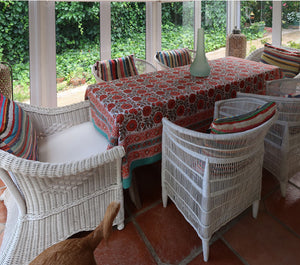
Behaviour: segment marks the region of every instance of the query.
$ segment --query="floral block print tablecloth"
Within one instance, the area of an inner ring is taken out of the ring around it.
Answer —
[[[88,86],[85,97],[91,101],[91,114],[95,127],[106,136],[110,143],[110,147],[120,145],[124,147],[126,154],[122,162],[123,188],[129,188],[131,183],[132,170],[136,167],[154,162],[161,159],[161,152],[162,118],[165,117],[179,125],[201,131],[208,129],[212,120],[215,101],[236,97],[237,91],[261,94],[265,93],[265,80],[281,79],[281,71],[277,67],[233,57],[227,57],[209,61],[211,72],[208,77],[201,78],[190,76],[189,65],[162,71],[154,72],[108,82],[104,82]]]

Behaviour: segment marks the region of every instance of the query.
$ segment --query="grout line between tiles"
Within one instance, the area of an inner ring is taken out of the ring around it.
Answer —
[[[295,236],[300,239],[300,235],[290,227],[287,225],[282,221],[274,215],[269,211],[268,210],[266,206],[264,204],[266,211],[266,213],[273,219],[287,230]]]
[[[132,221],[138,232],[145,244],[148,250],[151,254],[153,258],[154,258],[158,265],[163,265],[154,249],[148,239],[144,233],[141,228],[136,221],[134,217]]]
[[[220,236],[220,238],[225,245],[233,252],[236,257],[238,257],[241,262],[245,265],[249,265],[249,264],[235,249],[225,240],[223,236]]]

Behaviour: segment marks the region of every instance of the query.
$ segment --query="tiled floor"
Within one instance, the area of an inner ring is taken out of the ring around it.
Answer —
[[[194,230],[185,220],[173,204],[169,202],[167,207],[163,208],[161,201],[160,176],[160,169],[159,164],[138,168],[137,172],[137,179],[143,206],[141,210],[136,210],[129,198],[127,190],[125,193],[126,221],[124,230],[114,230],[107,245],[102,241],[95,251],[95,257],[98,264],[112,265],[117,264],[127,265],[144,264],[186,264],[193,265],[197,264],[230,265],[242,264],[257,265],[300,265],[300,188],[296,186],[300,184],[300,174],[289,183],[287,195],[285,199],[280,196],[279,185],[272,175],[265,171],[263,173],[262,199],[258,219],[253,219],[250,208],[217,232],[211,241],[210,250],[210,255],[208,263],[203,262],[201,241]],[[0,203],[0,223],[5,223],[6,210]],[[0,224],[0,231],[4,229],[4,224]]]

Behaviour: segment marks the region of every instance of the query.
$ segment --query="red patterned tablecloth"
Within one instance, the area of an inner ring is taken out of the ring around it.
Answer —
[[[215,101],[235,97],[237,91],[252,93],[265,94],[265,80],[281,79],[281,72],[277,67],[233,57],[228,57],[210,61],[211,71],[209,77],[201,78],[190,76],[189,66],[185,66],[141,75],[88,86],[85,97],[91,101],[91,112],[94,124],[99,131],[106,136],[110,143],[110,147],[120,145],[124,147],[126,154],[122,162],[122,175],[124,188],[130,187],[132,170],[141,165],[149,164],[161,159],[161,152],[162,118],[166,117],[180,125],[185,127],[203,131],[207,130],[212,120]]]

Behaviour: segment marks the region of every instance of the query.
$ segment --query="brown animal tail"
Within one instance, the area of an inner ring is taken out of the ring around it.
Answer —
[[[92,249],[95,249],[98,245],[102,239],[103,239],[107,240],[109,237],[111,233],[112,229],[112,224],[119,211],[120,207],[120,203],[116,202],[111,202],[113,203],[110,203],[106,210],[105,215],[102,221],[96,229],[88,235],[86,237],[87,240]]]

